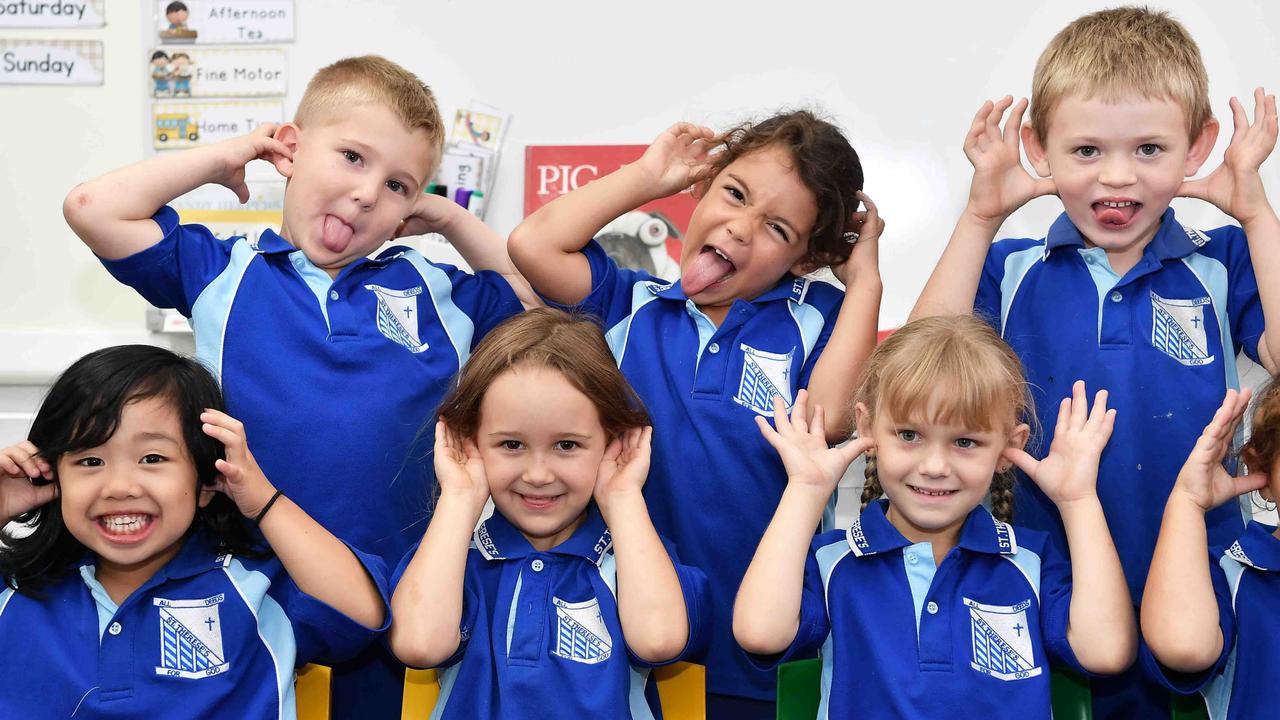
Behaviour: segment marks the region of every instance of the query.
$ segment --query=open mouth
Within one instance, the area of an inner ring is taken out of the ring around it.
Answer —
[[[544,496],[528,495],[516,493],[523,503],[530,509],[539,510],[544,510],[553,506],[563,495]]]
[[[96,523],[101,533],[111,541],[126,544],[139,542],[147,536],[152,528],[155,517],[148,514],[131,513],[125,514],[104,515],[97,518]]]
[[[681,277],[682,288],[687,296],[694,296],[710,287],[725,282],[736,273],[736,266],[729,256],[719,249],[708,245],[703,247],[688,265]]]
[[[1091,205],[1097,222],[1104,227],[1119,229],[1128,226],[1142,207],[1142,203],[1131,200],[1100,200]]]
[[[936,498],[945,498],[955,494],[958,490],[945,490],[928,488],[907,484],[907,487],[914,493],[925,497]]]
[[[334,215],[326,215],[323,220],[321,234],[321,243],[329,252],[340,253],[346,250],[350,243],[354,233],[353,227]]]

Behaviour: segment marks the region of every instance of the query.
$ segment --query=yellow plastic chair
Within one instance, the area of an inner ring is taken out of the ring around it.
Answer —
[[[653,670],[664,717],[668,720],[697,720],[705,717],[705,667],[689,663],[678,663]],[[297,701],[298,720],[330,720],[330,686],[331,672],[328,667],[308,665],[298,674],[295,690]],[[406,670],[401,720],[425,720],[434,707],[439,695],[439,687],[435,670]]]

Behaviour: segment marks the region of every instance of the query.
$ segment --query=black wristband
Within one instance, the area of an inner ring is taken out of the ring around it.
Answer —
[[[258,514],[254,520],[255,526],[259,526],[263,518],[275,503],[283,494],[282,490],[277,489],[273,495]]]

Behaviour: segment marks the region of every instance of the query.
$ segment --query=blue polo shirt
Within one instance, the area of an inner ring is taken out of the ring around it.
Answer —
[[[198,357],[220,378],[229,412],[244,423],[255,457],[271,481],[330,531],[364,550],[378,554],[392,567],[425,528],[432,475],[430,434],[415,442],[420,426],[431,419],[449,383],[484,333],[522,308],[506,281],[492,271],[472,275],[451,267],[429,263],[415,250],[393,246],[375,258],[355,261],[332,279],[273,231],[264,232],[255,246],[242,237],[220,240],[202,225],[180,225],[173,209],[163,208],[154,216],[165,237],[155,245],[123,260],[103,262],[112,275],[156,306],[175,308],[192,320]]]
[[[373,631],[300,591],[276,559],[258,560],[218,554],[215,540],[198,530],[169,562],[117,607],[96,577],[93,556],[61,580],[43,589],[39,600],[7,588],[0,592],[0,681],[0,718],[69,717],[113,718],[210,717],[229,713],[237,718],[295,718],[294,670],[310,661],[334,663],[356,654],[390,625]],[[355,551],[387,604],[386,569],[380,559]]]
[[[657,532],[674,541],[684,560],[703,569],[709,578],[716,621],[706,662],[708,692],[769,700],[774,698],[774,676],[754,668],[741,653],[732,637],[731,621],[734,598],[751,559],[785,489],[787,475],[779,457],[759,433],[754,417],[772,417],[772,397],[780,394],[790,407],[799,389],[805,387],[834,326],[845,294],[828,283],[787,275],[777,285],[752,301],[737,300],[718,329],[683,292],[680,285],[638,271],[619,268],[594,240],[582,250],[591,267],[593,289],[579,307],[603,318],[607,340],[622,371],[641,397],[655,422],[651,468],[644,491]]]
[[[957,544],[936,567],[930,542],[912,544],[885,518],[886,500],[873,501],[847,531],[829,531],[813,539],[805,570],[799,629],[791,646],[780,656],[756,659],[769,668],[819,651],[822,661],[820,718],[952,718],[959,709],[972,718],[1050,718],[1050,662],[1064,663],[1083,673],[1068,642],[1067,629],[1072,588],[1069,562],[1054,549],[1045,534],[1015,528],[994,518],[980,505],[966,518]]]
[[[1110,393],[1109,405],[1117,410],[1115,432],[1101,459],[1098,490],[1135,604],[1139,604],[1167,497],[1183,461],[1220,404],[1226,388],[1239,388],[1235,357],[1240,350],[1256,361],[1264,320],[1246,239],[1239,227],[1229,226],[1205,232],[1181,226],[1169,209],[1138,263],[1121,278],[1112,271],[1103,248],[1090,248],[1064,212],[1042,240],[1019,239],[996,242],[988,253],[974,308],[992,322],[1022,359],[1044,433],[1041,454],[1051,445],[1058,404],[1082,378],[1091,392],[1106,388]],[[1067,546],[1056,507],[1034,484],[1020,474],[1015,515],[1020,525],[1050,532],[1061,549]],[[1240,534],[1244,524],[1241,506],[1229,503],[1207,515],[1210,545],[1225,546]]]
[[[578,718],[632,720],[662,717],[650,667],[684,660],[705,645],[710,609],[706,597],[706,578],[700,570],[681,564],[668,546],[683,591],[690,635],[684,651],[664,663],[650,664],[632,655],[623,635],[616,602],[617,572],[611,537],[598,510],[592,505],[585,523],[565,542],[547,551],[536,551],[512,524],[496,512],[477,528],[466,563],[460,645],[457,652],[441,666],[439,698],[431,719],[496,720],[500,718]],[[417,547],[403,559],[393,578],[397,585]]]
[[[1224,641],[1222,652],[1214,666],[1205,672],[1191,675],[1175,673],[1164,668],[1144,645],[1142,656],[1144,668],[1164,686],[1179,693],[1202,693],[1211,717],[1217,720],[1247,720],[1277,716],[1277,702],[1274,691],[1280,672],[1280,540],[1275,537],[1275,527],[1251,521],[1242,536],[1224,551],[1213,552],[1210,567]]]

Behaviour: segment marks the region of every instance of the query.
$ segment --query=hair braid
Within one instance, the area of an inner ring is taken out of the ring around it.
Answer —
[[[1003,522],[1012,523],[1014,511],[1014,475],[1012,469],[994,474],[990,489],[991,507],[992,516]]]
[[[866,457],[864,473],[865,481],[861,498],[861,509],[865,510],[869,503],[880,498],[883,494],[883,490],[878,479],[876,464],[876,457],[869,453]]]

